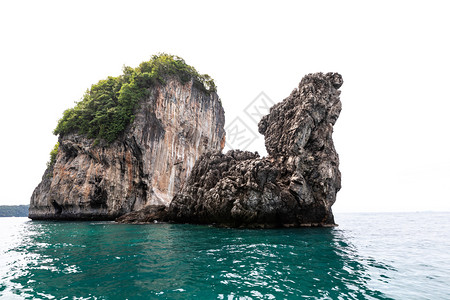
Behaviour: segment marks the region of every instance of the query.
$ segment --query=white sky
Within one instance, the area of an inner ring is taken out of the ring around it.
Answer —
[[[0,1],[0,127],[2,131],[1,141],[0,204],[26,204],[44,172],[50,151],[57,139],[52,132],[63,111],[73,105],[90,85],[110,75],[119,75],[124,64],[134,67],[157,52],[166,52],[180,56],[203,73],[207,73],[215,79],[226,113],[227,124],[242,114],[242,110],[262,91],[277,103],[288,96],[305,74],[313,72],[340,72],[344,79],[341,96],[343,110],[335,128],[334,141],[341,159],[342,189],[333,208],[336,212],[359,211],[395,211],[450,210],[450,150],[448,112],[450,108],[449,90],[450,84],[450,1],[300,1],[227,1],[120,1],[6,1]],[[262,136],[247,148],[263,153]],[[256,125],[248,123],[256,132]]]

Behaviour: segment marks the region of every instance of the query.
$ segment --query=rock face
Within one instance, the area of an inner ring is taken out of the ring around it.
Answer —
[[[226,155],[219,152],[208,152],[197,161],[191,174],[181,191],[176,195],[170,205],[168,212],[169,219],[176,222],[214,224],[233,227],[288,227],[311,226],[334,226],[334,220],[331,208],[336,199],[336,194],[341,187],[341,175],[338,168],[339,161],[332,139],[333,127],[341,111],[340,93],[339,89],[343,82],[342,77],[336,73],[318,73],[306,75],[289,97],[272,107],[269,115],[263,117],[259,124],[259,132],[264,135],[266,148],[269,155],[261,159],[257,153],[238,151],[229,151]]]
[[[149,223],[166,222],[168,221],[167,210],[167,206],[163,205],[149,205],[139,210],[130,212],[121,216],[116,219],[116,222],[121,223],[144,224]]]
[[[150,89],[150,96],[141,102],[134,121],[118,139],[110,145],[95,145],[94,141],[77,134],[71,134],[60,137],[60,145],[55,164],[46,170],[41,182],[32,195],[28,217],[34,219],[113,219],[128,212],[138,210],[150,205],[168,205],[191,171],[195,162],[203,152],[214,150],[221,150],[225,144],[224,112],[220,101],[216,93],[207,93],[197,88],[192,80],[185,85],[173,78],[166,81],[165,85],[158,84]]]

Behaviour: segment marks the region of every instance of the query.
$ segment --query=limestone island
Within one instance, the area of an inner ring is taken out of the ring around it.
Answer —
[[[335,226],[331,207],[341,186],[339,159],[332,140],[333,127],[341,111],[340,88],[344,80],[338,73],[318,73],[306,75],[288,97],[270,109],[270,113],[262,118],[257,128],[264,137],[268,156],[260,158],[257,153],[235,150],[222,153],[225,142],[225,120],[224,111],[213,80],[207,75],[202,75],[178,56],[160,54],[134,68],[124,67],[122,75],[105,79],[92,86],[76,106],[65,111],[53,133],[59,136],[41,182],[34,191],[30,201],[29,218],[37,220],[113,220],[124,223],[139,223],[168,222],[202,224],[242,228],[263,228],[317,226]]]

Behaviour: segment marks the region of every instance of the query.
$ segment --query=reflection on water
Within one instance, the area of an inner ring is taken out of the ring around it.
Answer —
[[[360,257],[341,229],[244,230],[224,229],[203,226],[160,224],[145,226],[120,225],[106,222],[87,223],[75,222],[26,222],[22,219],[3,234],[9,235],[9,243],[1,246],[2,260],[0,294],[11,299],[15,296],[19,299],[73,299],[73,295],[79,299],[146,299],[150,298],[175,299],[278,299],[282,298],[295,299],[301,296],[328,299],[387,299],[382,293],[370,287],[373,280],[389,281],[388,273],[396,270],[374,260]]]

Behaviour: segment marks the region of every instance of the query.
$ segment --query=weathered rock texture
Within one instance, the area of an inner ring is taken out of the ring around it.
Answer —
[[[143,224],[152,223],[165,222],[169,221],[167,211],[168,211],[167,206],[163,205],[149,205],[139,210],[130,212],[118,217],[115,221],[119,223]]]
[[[138,210],[150,205],[168,205],[191,171],[197,158],[207,150],[222,150],[225,141],[224,122],[224,112],[220,101],[216,93],[207,93],[197,88],[193,81],[183,84],[174,78],[167,80],[166,85],[157,85],[150,89],[150,96],[142,101],[136,113],[135,120],[117,141],[109,145],[95,145],[94,141],[73,133],[60,138],[60,145],[55,165],[46,170],[41,182],[33,193],[30,204],[29,217],[33,219],[113,219],[128,212]]]
[[[335,224],[331,208],[336,199],[336,194],[341,187],[341,175],[339,169],[339,159],[334,147],[332,137],[333,127],[341,111],[340,93],[339,88],[343,83],[341,75],[334,73],[317,73],[305,76],[288,98],[272,107],[269,115],[263,117],[259,124],[259,132],[264,135],[266,148],[269,155],[261,159],[257,153],[238,151],[230,151],[226,154],[215,152],[206,153],[197,161],[191,174],[181,191],[175,196],[169,208],[169,219],[176,222],[203,223],[234,227],[270,227],[331,226]]]

